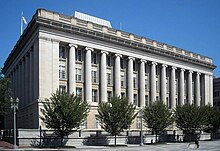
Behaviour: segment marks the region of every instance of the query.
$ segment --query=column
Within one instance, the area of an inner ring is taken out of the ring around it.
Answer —
[[[193,71],[189,71],[188,74],[188,98],[187,96],[188,100],[188,102],[191,106],[192,102],[192,75]]]
[[[184,105],[184,73],[185,69],[180,69],[180,74],[179,89],[179,99],[180,105]]]
[[[200,106],[200,94],[201,96],[200,89],[200,77],[201,73],[197,72],[196,75],[195,88],[195,102],[196,106]]]
[[[69,50],[69,60],[68,58],[69,62],[69,71],[68,75],[69,75],[68,80],[69,84],[68,82],[69,86],[69,93],[74,93],[74,95],[76,90],[75,83],[75,51],[78,47],[78,46],[73,44],[69,44],[70,49]]]
[[[31,48],[29,55],[30,60],[29,61],[29,73],[30,71],[29,76],[29,94],[30,92],[29,97],[29,103],[33,101],[33,92],[32,94],[33,90],[32,92],[33,88],[33,84],[32,86],[33,80],[32,82],[33,78],[33,75],[32,77],[33,71],[32,72],[33,68],[32,70],[33,58],[33,53],[32,55],[33,51]]]
[[[24,81],[25,85],[25,104],[28,104],[28,100],[29,90],[29,86],[28,88],[29,84],[29,78],[28,80],[29,74],[28,76],[29,72],[29,67],[28,69],[29,65],[29,51],[25,56],[25,73],[24,71],[25,79],[27,80]]]
[[[209,101],[210,105],[213,106],[213,75],[209,75],[209,81],[210,79],[209,83],[210,81],[210,87],[209,92],[210,90],[209,94],[210,92]]]
[[[26,62],[25,57],[23,57],[22,60],[22,73],[21,77],[22,75],[22,80],[21,84],[22,86],[22,90],[21,88],[22,94],[21,92],[22,98],[21,96],[22,100],[22,104],[24,104],[22,106],[26,105],[25,104],[25,81],[24,83],[25,79],[25,73],[24,75],[25,71],[25,60]]]
[[[161,79],[161,101],[166,105],[167,104],[166,99],[166,92],[167,94],[166,85],[166,71],[167,65],[163,64],[162,64]]]
[[[170,94],[171,92],[170,98],[171,108],[175,108],[176,106],[176,81],[175,83],[176,79],[175,73],[176,67],[172,67],[171,70],[171,81]]]
[[[145,105],[145,66],[146,60],[142,60],[141,58],[140,63],[140,77],[139,75],[140,79],[140,88],[139,91],[140,89],[139,93],[140,107],[144,107]]]
[[[101,51],[101,61],[100,74],[101,74],[100,81],[100,93],[101,93],[100,95],[101,101],[106,102],[107,102],[107,79],[106,64],[106,55],[108,55],[108,52],[104,51]]]
[[[88,102],[92,102],[92,86],[91,71],[91,52],[95,50],[94,49],[87,47],[84,49],[86,50],[85,59],[85,65],[84,69],[85,68],[84,72],[85,78],[84,82],[85,84],[85,100]]]
[[[128,102],[132,104],[133,104],[134,101],[133,98],[134,100],[133,95],[133,90],[134,86],[133,81],[133,60],[136,60],[132,57],[128,57],[128,71],[127,75],[128,79],[127,82],[128,80],[127,87],[127,92]]]
[[[151,97],[150,103],[151,105],[154,101],[155,103],[156,97],[156,67],[157,63],[156,62],[152,62],[151,65],[151,82],[150,80],[151,85],[150,92],[151,96],[150,99]]]
[[[120,59],[122,56],[118,54],[115,54],[115,69],[114,76],[115,84],[114,85],[115,93],[114,93],[116,97],[120,97],[121,95],[121,84],[120,69]]]

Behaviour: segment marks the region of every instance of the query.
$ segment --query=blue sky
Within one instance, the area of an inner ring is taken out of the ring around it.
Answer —
[[[217,67],[214,71],[214,76],[220,77],[220,60],[219,56],[220,52],[220,0],[0,0],[0,16],[1,20],[0,27],[0,67],[2,67],[7,57],[19,38],[20,34],[20,17],[22,10],[28,23],[30,21],[37,8],[43,8],[61,13],[67,15],[72,15],[74,11],[78,11],[111,21],[113,28],[120,29],[120,24],[123,31],[146,37],[157,41],[162,42],[206,56],[211,57],[214,63]]]

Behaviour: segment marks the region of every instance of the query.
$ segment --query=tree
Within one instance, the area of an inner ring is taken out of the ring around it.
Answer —
[[[146,124],[146,126],[152,130],[152,132],[156,134],[156,141],[157,139],[157,134],[161,131],[162,131],[166,128],[173,123],[174,119],[173,116],[172,111],[168,109],[166,105],[161,101],[157,101],[152,104],[153,105],[147,106],[145,107],[143,111],[143,117],[144,121]]]
[[[175,120],[178,128],[179,128],[189,134],[195,134],[193,133],[197,130],[201,130],[203,125],[206,123],[206,118],[204,113],[202,109],[198,106],[186,104],[182,106],[177,106],[175,112]]]
[[[54,129],[56,134],[60,136],[61,140],[61,145],[63,145],[63,140],[64,136],[67,136],[71,134],[73,129],[78,129],[82,122],[84,122],[88,115],[89,109],[89,104],[81,99],[80,97],[74,96],[74,94],[70,94],[66,92],[62,92],[56,91],[56,93],[53,93],[50,99],[45,99],[45,102],[41,102],[43,103],[43,107],[41,110],[42,114],[44,115],[40,117],[40,118],[45,124],[47,128],[50,128]]]
[[[98,107],[98,111],[99,115],[97,117],[101,124],[101,127],[107,132],[114,136],[115,136],[115,146],[116,144],[116,136],[120,134],[120,133],[124,131],[124,129],[128,129],[137,115],[137,113],[135,113],[135,105],[129,104],[127,99],[125,98],[113,97],[110,102],[101,102]]]

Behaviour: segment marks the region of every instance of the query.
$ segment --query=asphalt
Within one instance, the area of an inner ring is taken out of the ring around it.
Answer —
[[[191,150],[210,151],[220,151],[220,140],[218,141],[201,141],[199,142],[200,146],[197,150],[195,147],[194,149],[195,145],[194,143],[188,144],[190,143],[169,143],[165,144],[149,145],[142,145],[144,146],[136,145],[129,145],[126,147],[113,147],[95,146],[76,146],[76,148],[68,149],[50,149],[42,148],[44,149],[32,148],[23,148],[15,149],[13,150],[24,151],[47,151],[74,151],[78,150],[89,151],[132,151],[136,150],[141,151],[187,151]],[[14,149],[7,149],[2,147],[2,149],[0,146],[0,151],[5,151],[12,150]]]

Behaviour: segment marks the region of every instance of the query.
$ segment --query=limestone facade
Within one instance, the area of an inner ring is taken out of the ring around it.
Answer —
[[[77,19],[71,16],[67,16],[54,12],[42,9],[38,9],[14,48],[5,62],[3,70],[5,74],[12,82],[11,86],[14,98],[20,98],[18,117],[18,124],[20,128],[39,128],[40,125],[44,126],[39,119],[40,114],[41,103],[45,98],[49,98],[51,94],[57,90],[65,91],[79,95],[91,105],[91,110],[87,122],[82,125],[82,128],[91,129],[100,129],[99,123],[96,119],[98,102],[102,101],[106,102],[113,96],[127,97],[129,102],[136,105],[138,109],[150,104],[157,100],[161,100],[170,108],[174,108],[178,105],[189,104],[204,105],[209,103],[213,104],[213,70],[215,67],[210,58],[172,46],[122,31]],[[11,126],[12,119],[9,115],[6,122],[7,127]],[[138,118],[130,129],[138,129]]]

